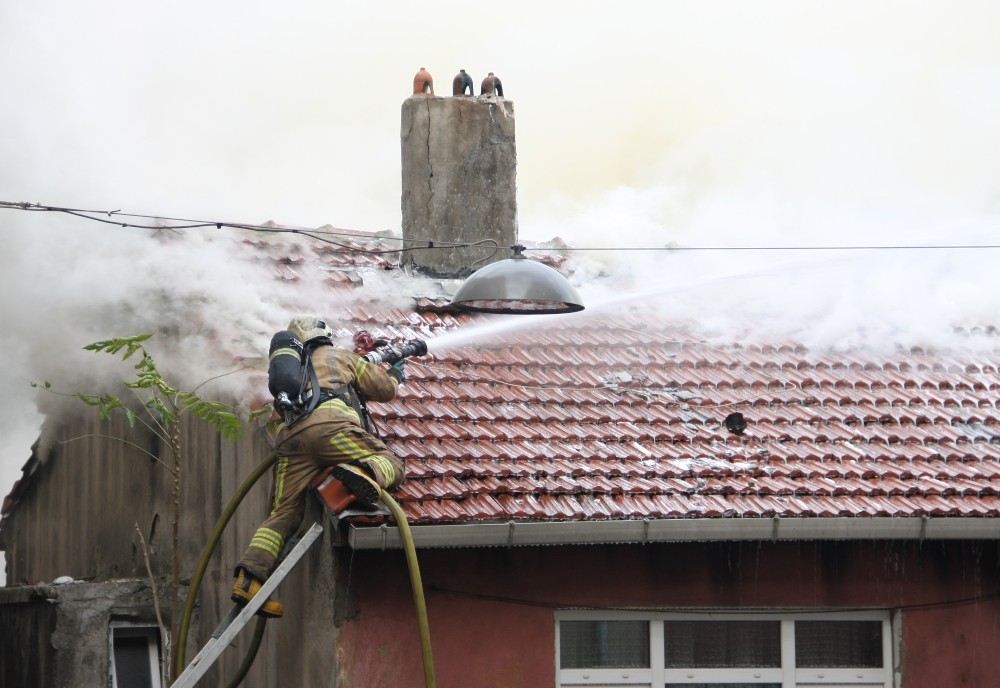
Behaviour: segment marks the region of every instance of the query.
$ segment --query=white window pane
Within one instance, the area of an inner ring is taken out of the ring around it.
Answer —
[[[664,621],[665,664],[666,668],[690,668],[781,667],[780,621],[761,620],[741,621]]]
[[[878,621],[833,620],[795,621],[795,638],[796,666],[800,668],[846,667],[879,668],[883,667],[882,645],[882,622]]]
[[[636,668],[649,667],[649,621],[561,621],[560,626],[560,651],[561,669],[581,668]]]

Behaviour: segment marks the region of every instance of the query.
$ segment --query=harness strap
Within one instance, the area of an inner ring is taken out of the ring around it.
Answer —
[[[372,420],[366,404],[360,397],[354,384],[341,384],[331,388],[321,387],[312,360],[312,354],[315,347],[324,342],[308,342],[303,350],[304,360],[302,382],[300,386],[300,398],[303,404],[303,408],[296,416],[286,423],[286,427],[290,427],[307,416],[322,403],[334,399],[339,399],[356,412],[365,430],[377,436],[377,431]],[[306,381],[308,377],[310,391],[306,392]]]
[[[303,352],[304,360],[302,380],[300,384],[299,398],[307,405],[295,417],[286,421],[286,426],[291,427],[303,418],[309,415],[320,403],[320,395],[314,392],[320,389],[319,380],[312,361],[312,354],[317,345],[326,342],[314,340],[305,344]],[[306,402],[305,396],[306,378],[308,378],[311,392]]]
[[[318,376],[315,370],[312,359],[312,351],[310,350],[307,360],[307,365],[310,382],[310,388],[312,392],[309,399],[308,404],[304,410],[303,415],[307,415],[313,411],[320,403],[321,391]]]
[[[332,388],[320,388],[320,393],[318,396],[318,405],[333,399],[339,400],[355,412],[362,423],[366,425],[365,420],[368,414],[366,406],[357,393],[353,384],[342,384]],[[314,398],[311,394],[308,400],[310,406],[312,405]]]

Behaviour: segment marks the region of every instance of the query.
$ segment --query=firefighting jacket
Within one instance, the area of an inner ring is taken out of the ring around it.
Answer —
[[[352,386],[362,401],[388,401],[395,397],[400,383],[379,365],[370,363],[353,352],[330,345],[320,345],[311,351],[312,364],[319,384],[321,401],[309,415],[297,422],[290,428],[279,428],[279,433],[286,438],[295,435],[304,428],[319,422],[356,425],[364,428],[364,422],[357,409],[353,408],[346,393]],[[308,390],[307,395],[313,394],[316,390]]]

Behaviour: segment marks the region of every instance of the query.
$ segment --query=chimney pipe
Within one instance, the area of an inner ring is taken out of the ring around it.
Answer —
[[[436,248],[409,251],[403,254],[403,262],[428,275],[443,277],[465,277],[486,264],[510,257],[510,247],[517,243],[516,178],[516,152],[513,102],[494,95],[471,97],[439,97],[431,95],[415,95],[403,101],[401,121],[402,187],[401,207],[403,239],[422,242],[433,241]],[[477,246],[457,247],[453,244],[473,244]]]

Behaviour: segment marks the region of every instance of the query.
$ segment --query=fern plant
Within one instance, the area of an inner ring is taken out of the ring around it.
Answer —
[[[127,360],[137,353],[141,354],[139,361],[135,364],[136,379],[124,383],[126,387],[135,390],[145,390],[145,398],[140,400],[158,426],[168,428],[176,424],[184,413],[189,413],[216,429],[226,440],[235,441],[242,431],[243,425],[238,416],[226,405],[220,402],[203,399],[193,392],[179,389],[169,384],[160,373],[153,359],[142,344],[153,336],[147,333],[95,342],[84,347],[86,351],[101,352],[116,355],[120,353],[123,360]],[[140,417],[115,394],[94,395],[78,394],[78,398],[85,403],[96,408],[102,419],[108,420],[114,411],[122,410],[129,426],[133,428]]]

